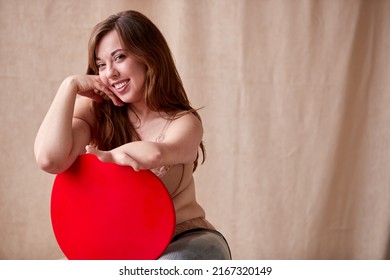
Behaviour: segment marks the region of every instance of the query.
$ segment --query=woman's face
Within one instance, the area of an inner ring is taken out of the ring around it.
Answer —
[[[119,98],[126,103],[131,103],[144,102],[144,89],[146,70],[146,66],[135,59],[122,45],[116,29],[106,34],[100,41],[96,48],[96,64],[98,68],[101,81]]]

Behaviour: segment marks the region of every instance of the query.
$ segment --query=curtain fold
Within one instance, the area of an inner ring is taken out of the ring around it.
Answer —
[[[162,31],[170,46],[189,97],[203,118],[207,156],[205,164],[198,167],[195,175],[198,199],[205,209],[209,220],[227,237],[234,259],[390,259],[390,154],[389,150],[390,128],[390,83],[388,76],[390,69],[390,2],[385,0],[368,1],[364,0],[272,0],[231,0],[93,1],[6,1],[0,0],[0,56],[1,108],[0,148],[4,159],[0,168],[0,259],[37,259],[60,258],[61,254],[51,230],[49,210],[52,176],[41,172],[35,165],[32,147],[36,132],[62,79],[72,74],[85,72],[87,59],[87,40],[92,26],[112,13],[127,9],[135,9],[147,15]]]

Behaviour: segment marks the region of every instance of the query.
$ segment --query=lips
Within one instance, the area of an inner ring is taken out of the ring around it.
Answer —
[[[118,91],[119,91],[119,92],[124,90],[129,83],[130,80],[123,80],[125,81],[120,81],[112,84],[113,87]]]

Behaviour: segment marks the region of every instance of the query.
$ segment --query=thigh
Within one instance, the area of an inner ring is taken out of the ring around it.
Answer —
[[[163,254],[159,259],[162,260],[227,260],[231,259],[230,249],[225,239],[222,235],[217,232],[212,231],[208,230],[201,230],[199,231],[191,232],[182,236],[170,244],[166,250]]]

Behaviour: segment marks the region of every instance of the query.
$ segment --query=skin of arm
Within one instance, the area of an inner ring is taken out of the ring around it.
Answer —
[[[197,155],[198,148],[203,135],[203,130],[201,122],[192,113],[187,113],[172,122],[163,142],[142,141],[138,141],[125,144],[115,149],[108,151],[104,151],[98,150],[90,146],[86,147],[87,152],[96,155],[101,161],[108,162],[113,162],[120,165],[127,165],[133,167],[135,171],[185,163],[189,163],[194,161]]]
[[[58,174],[69,168],[78,156],[86,151],[96,155],[102,161],[131,166],[136,170],[156,168],[161,166],[192,162],[196,158],[198,147],[203,135],[202,123],[192,114],[188,113],[172,121],[169,131],[165,136],[164,141],[160,143],[148,141],[140,141],[128,143],[110,151],[101,151],[86,145],[91,141],[91,129],[95,124],[95,116],[91,109],[91,99],[99,102],[103,98],[96,91],[103,91],[117,106],[124,105],[117,97],[102,84],[98,76],[81,75],[69,77],[63,81],[40,127],[35,140],[34,149],[36,160],[40,168],[49,173]]]
[[[79,75],[66,78],[61,84],[53,101],[38,131],[34,145],[34,152],[38,166],[46,172],[56,174],[66,170],[74,162],[78,155],[84,153],[86,145],[90,142],[91,132],[90,128],[94,121],[92,112],[89,105],[92,99],[99,102],[103,98],[96,93],[101,90],[111,98],[115,98],[111,92],[102,84],[98,76]],[[121,105],[116,99],[116,104]]]

